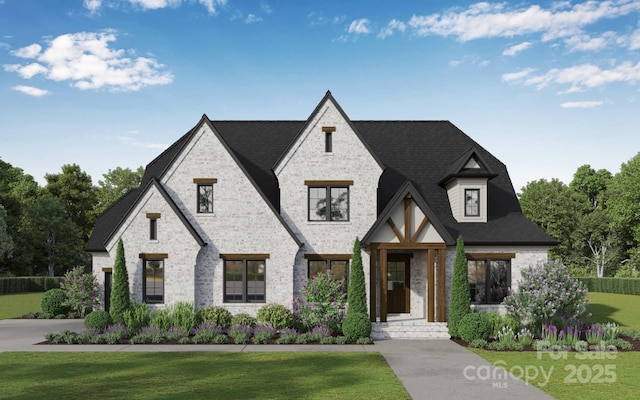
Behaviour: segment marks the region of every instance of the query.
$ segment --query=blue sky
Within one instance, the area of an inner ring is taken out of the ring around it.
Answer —
[[[46,173],[58,173],[64,163],[77,163],[97,182],[108,169],[145,165],[206,115],[213,119],[306,119],[329,89],[351,119],[450,120],[506,164],[516,191],[531,180],[558,178],[568,183],[576,169],[585,163],[617,173],[621,164],[640,152],[640,0],[528,2],[373,1],[101,0],[0,0],[0,158],[24,170],[42,184]]]

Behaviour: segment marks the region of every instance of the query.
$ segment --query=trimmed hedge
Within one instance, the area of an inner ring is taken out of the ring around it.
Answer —
[[[33,277],[0,277],[0,295],[4,294],[8,294],[30,292],[45,292],[51,289],[60,287],[60,277],[31,276]]]
[[[598,292],[633,295],[640,295],[640,278],[625,278],[605,277],[601,278],[593,277],[580,277],[582,278],[577,278],[585,284],[589,292]]]

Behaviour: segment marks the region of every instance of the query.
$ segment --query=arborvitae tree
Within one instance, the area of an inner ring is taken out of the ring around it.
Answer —
[[[117,246],[115,264],[113,270],[113,281],[110,300],[110,314],[114,323],[124,323],[124,312],[130,308],[130,295],[128,277],[128,273],[126,267],[124,248],[122,239],[120,239]]]
[[[346,337],[351,340],[356,340],[362,338],[369,338],[371,331],[371,323],[367,314],[365,282],[361,256],[361,248],[359,239],[356,238],[354,245],[351,267],[349,278],[349,283],[347,299],[348,303],[347,314],[342,326],[343,332]]]
[[[463,317],[470,312],[470,288],[468,280],[468,269],[467,262],[464,250],[464,242],[460,235],[457,240],[456,250],[456,254],[450,297],[450,303],[448,323],[448,328],[449,334],[453,337],[459,337],[458,326]]]

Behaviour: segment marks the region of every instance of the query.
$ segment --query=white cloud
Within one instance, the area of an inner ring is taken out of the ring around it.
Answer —
[[[363,34],[368,34],[372,31],[371,30],[369,26],[370,22],[368,19],[364,18],[352,21],[348,28],[347,27],[347,32],[350,34],[354,34],[358,35]]]
[[[536,69],[532,68],[526,68],[526,69],[516,72],[503,74],[502,77],[503,81],[508,82],[517,81],[522,79],[528,76],[532,73],[536,71]]]
[[[207,8],[208,13],[212,15],[216,13],[218,9],[218,7],[223,7],[227,4],[227,0],[199,0],[199,3]]]
[[[109,48],[110,42],[116,41],[116,35],[114,31],[107,31],[99,33],[83,32],[61,35],[50,41],[46,50],[35,52],[34,45],[16,50],[15,54],[31,54],[35,62],[26,65],[12,64],[3,66],[6,71],[15,72],[25,79],[29,79],[36,75],[41,74],[47,79],[55,81],[70,81],[72,86],[82,90],[106,88],[113,91],[136,91],[146,86],[167,84],[173,82],[173,75],[163,70],[163,66],[154,59],[146,57],[129,58],[126,54],[133,54],[133,51],[117,50]]]
[[[598,37],[591,37],[590,35],[584,34],[574,35],[563,40],[571,51],[597,51],[605,48],[616,41],[617,35],[615,32],[606,32]]]
[[[32,45],[12,51],[11,54],[21,58],[34,58],[39,54],[42,49],[42,47],[38,44],[32,44]]]
[[[159,9],[169,7],[174,7],[180,5],[182,0],[129,0],[131,4],[140,6],[144,9]]]
[[[591,108],[599,106],[605,103],[602,101],[579,101],[577,102],[566,102],[561,104],[562,109],[563,108]]]
[[[49,91],[30,86],[18,85],[19,86],[14,86],[12,89],[31,96],[37,97],[41,97],[46,95],[50,93]]]
[[[320,26],[330,24],[339,24],[345,21],[346,17],[342,15],[329,18],[324,16],[323,12],[312,12],[308,14],[307,18],[309,21],[309,25],[313,27],[316,26]]]
[[[525,8],[521,7],[510,7],[505,3],[491,3],[483,2],[474,4],[465,9],[453,8],[442,14],[421,15],[415,15],[409,20],[408,24],[418,36],[436,35],[441,36],[452,36],[463,42],[482,38],[505,37],[511,37],[535,33],[543,34],[542,40],[546,41],[578,34],[583,27],[605,19],[612,19],[640,10],[640,2],[631,0],[605,1],[600,2],[589,0],[572,6],[569,2],[556,3],[547,10],[538,5],[532,5]]]
[[[636,50],[640,49],[640,29],[638,29],[634,32],[633,32],[629,38],[629,49],[632,50]]]
[[[385,28],[381,30],[377,37],[381,39],[385,39],[387,37],[393,35],[394,31],[404,32],[406,29],[407,25],[403,22],[400,21],[396,19],[394,19],[389,22]]]
[[[257,16],[254,14],[248,14],[244,22],[247,24],[249,24],[262,21],[263,20],[262,17]]]
[[[267,15],[272,13],[273,11],[270,5],[266,3],[262,3],[261,6],[262,11]]]
[[[102,5],[102,0],[83,0],[83,4],[86,9],[92,14],[94,14],[98,12]]]
[[[510,74],[504,74],[502,78],[506,81],[521,81],[522,84],[528,86],[535,86],[538,90],[553,85],[567,85],[570,87],[563,93],[571,93],[602,86],[607,84],[616,83],[634,83],[640,80],[640,62],[634,65],[630,62],[625,62],[609,69],[604,69],[592,64],[584,64],[561,69],[555,68],[541,75],[532,75],[533,70],[529,69]]]
[[[505,50],[504,50],[502,54],[506,56],[514,56],[522,51],[523,51],[529,48],[532,44],[532,43],[527,41],[516,45],[514,45]]]

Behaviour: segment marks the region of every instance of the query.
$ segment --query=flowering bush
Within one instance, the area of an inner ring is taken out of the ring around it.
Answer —
[[[601,326],[595,324],[588,328],[585,332],[585,337],[588,344],[598,344],[602,341],[604,340],[605,331],[604,330]]]
[[[208,343],[214,340],[217,336],[222,336],[223,330],[222,326],[214,322],[206,321],[199,324],[193,329],[194,339],[194,343]]]
[[[67,304],[71,309],[80,314],[83,318],[87,309],[91,310],[97,303],[98,289],[98,284],[96,279],[92,273],[85,273],[84,267],[77,266],[63,275],[60,282],[60,287],[64,292],[67,297]]]
[[[293,308],[293,314],[300,329],[304,331],[310,330],[317,326],[325,326],[333,332],[339,333],[342,332],[342,325],[345,315],[345,309],[347,301],[347,295],[344,279],[338,280],[331,274],[321,273],[306,281],[302,288],[300,297],[294,297]]]
[[[253,338],[252,340],[254,344],[266,344],[270,339],[274,337],[275,333],[276,333],[275,328],[269,325],[258,325],[253,330]]]
[[[233,339],[235,344],[247,344],[252,334],[252,329],[250,326],[242,324],[233,324],[229,329],[228,336]]]
[[[543,325],[565,326],[572,319],[578,319],[587,315],[587,307],[589,300],[585,286],[578,280],[573,278],[568,274],[566,266],[559,262],[555,261],[543,264],[538,267],[530,267],[522,270],[522,277],[517,292],[511,292],[504,302],[507,308],[508,313],[513,316],[527,326],[537,335],[541,333]]]

